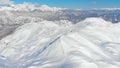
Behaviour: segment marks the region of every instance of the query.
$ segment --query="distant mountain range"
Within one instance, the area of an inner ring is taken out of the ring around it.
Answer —
[[[87,10],[79,10],[75,9],[75,10],[64,8],[48,7],[50,6],[44,5],[35,5],[28,3],[23,3],[25,4],[11,5],[1,5],[0,10],[0,12],[8,11],[9,12],[13,15],[18,17],[20,17],[15,14],[17,14],[22,16],[25,17],[29,16],[30,13],[30,16],[40,18],[47,20],[53,21],[58,20],[68,20],[74,23],[77,23],[87,18],[94,17],[98,17],[102,18],[107,21],[109,21],[113,23],[117,23],[120,22],[120,9],[113,9],[115,8],[111,9],[103,9]],[[34,12],[34,16],[33,14]]]
[[[66,19],[71,21],[75,23],[76,23],[83,20],[87,18],[95,17],[99,17],[105,19],[103,20],[109,21],[113,23],[117,23],[120,22],[120,10],[73,10],[65,9],[67,10],[62,10],[60,14],[60,12],[55,13],[60,16],[59,17],[59,18]]]

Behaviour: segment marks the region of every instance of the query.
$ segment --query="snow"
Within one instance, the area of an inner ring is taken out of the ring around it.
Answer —
[[[107,21],[106,21],[101,18],[87,18],[82,22],[84,22],[91,25],[96,26],[101,26],[99,25],[104,26],[108,26],[112,23]]]
[[[55,11],[57,11],[64,10],[62,8],[50,7],[46,5],[41,5],[40,10],[43,11],[53,11],[51,12]]]
[[[120,8],[117,8],[114,7],[110,8],[93,8],[93,10],[120,10]]]
[[[30,3],[23,2],[25,3],[21,4],[17,4],[16,5],[14,4],[9,5],[11,6],[6,6],[0,7],[0,11],[6,11],[4,10],[9,11],[27,11],[28,12],[36,10],[44,12],[47,11],[55,12],[58,11],[65,10],[65,8],[51,7],[50,7],[46,5],[37,6],[37,5]]]
[[[104,10],[120,10],[120,8],[101,8]]]
[[[65,20],[57,21],[49,21],[43,20],[36,23],[32,22],[28,23],[24,23],[23,25],[18,27],[14,32],[8,35],[0,40],[0,68],[119,68],[120,66],[120,40],[120,24],[113,24],[104,20],[100,18],[87,18],[87,19],[76,24],[70,24],[70,22]]]

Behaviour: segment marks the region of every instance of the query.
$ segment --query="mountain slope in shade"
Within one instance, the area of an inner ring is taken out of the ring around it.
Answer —
[[[64,21],[58,22],[48,21],[44,21],[37,23],[31,22],[33,23],[27,23],[19,27],[11,34],[5,37],[1,40],[0,41],[0,68],[119,68],[120,66],[120,40],[120,24],[113,24],[109,22],[107,22],[99,18],[88,18],[86,20],[73,25]],[[63,22],[62,23],[62,24],[59,23]],[[101,23],[105,22],[104,23],[104,24]]]

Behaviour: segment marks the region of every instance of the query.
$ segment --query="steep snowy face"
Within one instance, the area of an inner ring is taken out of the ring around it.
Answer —
[[[120,25],[118,24],[111,24],[99,18],[89,18],[84,21],[77,23],[79,24],[74,24],[74,25],[67,21],[61,21],[57,22],[49,21],[43,21],[35,23],[34,22],[28,23],[25,24],[19,27],[12,33],[0,40],[0,68],[119,68],[120,66],[120,42]],[[104,25],[102,24],[104,21]]]

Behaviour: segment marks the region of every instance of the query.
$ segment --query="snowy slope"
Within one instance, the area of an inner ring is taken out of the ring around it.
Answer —
[[[11,34],[5,37],[1,40],[0,41],[0,68],[119,68],[120,66],[120,24],[114,24],[105,21],[100,18],[89,18],[85,20],[76,24],[70,24],[70,22],[66,21],[55,22],[51,21],[42,21],[37,23],[31,22],[32,23],[27,23],[19,27]]]

